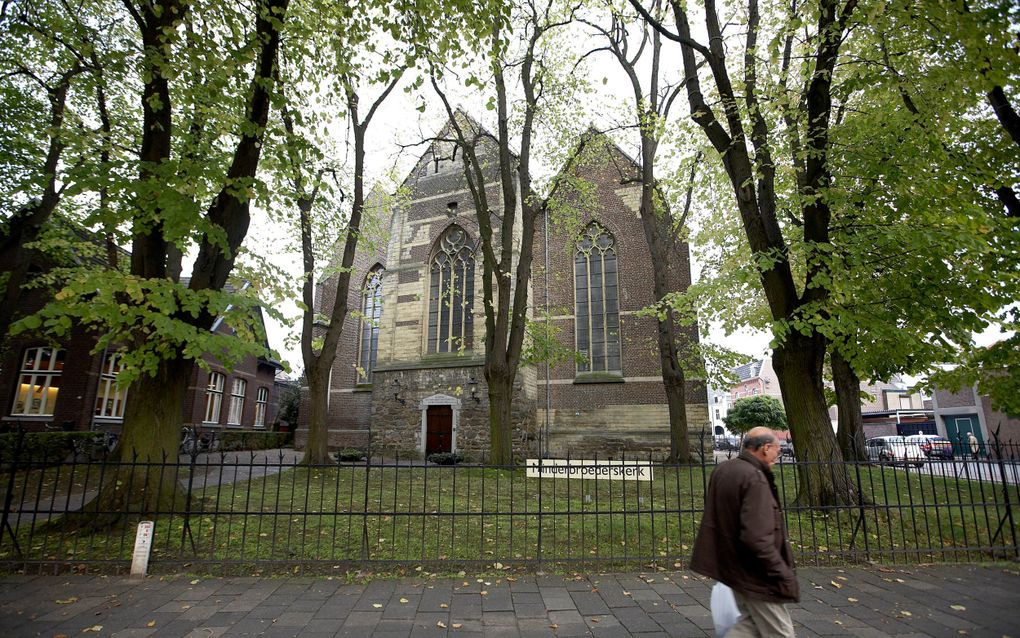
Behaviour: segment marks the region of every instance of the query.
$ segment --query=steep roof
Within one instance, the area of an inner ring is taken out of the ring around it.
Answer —
[[[745,381],[759,377],[764,363],[764,360],[754,360],[752,362],[739,366],[733,370],[734,374],[738,377],[739,381]]]

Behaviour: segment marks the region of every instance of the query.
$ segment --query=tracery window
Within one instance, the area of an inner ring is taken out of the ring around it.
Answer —
[[[458,226],[454,225],[445,231],[439,240],[430,265],[430,285],[428,315],[427,353],[451,352],[472,347],[473,327],[474,260],[473,247],[466,232]]]
[[[367,383],[371,381],[371,373],[376,363],[378,346],[379,328],[382,306],[382,284],[383,268],[377,264],[367,275],[362,292],[362,310],[359,345],[359,360],[358,382]]]
[[[592,222],[581,234],[575,245],[574,269],[575,279],[575,324],[577,348],[584,360],[578,364],[578,372],[621,372],[617,259],[615,239],[608,231],[596,222]]]

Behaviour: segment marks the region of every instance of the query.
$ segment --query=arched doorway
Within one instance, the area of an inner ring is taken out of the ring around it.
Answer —
[[[424,399],[421,403],[421,432],[419,449],[422,455],[426,457],[431,454],[440,453],[457,452],[457,447],[456,443],[461,403],[458,398],[446,395],[438,394]]]

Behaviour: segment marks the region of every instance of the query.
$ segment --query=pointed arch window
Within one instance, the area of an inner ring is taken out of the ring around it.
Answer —
[[[473,328],[474,257],[473,248],[465,231],[455,225],[447,229],[439,239],[430,266],[427,349],[428,353],[443,353],[472,348]]]
[[[617,257],[615,239],[607,230],[596,222],[592,222],[581,234],[575,245],[574,265],[575,283],[575,324],[577,348],[583,357],[583,362],[578,364],[578,372],[621,372]]]
[[[377,265],[370,270],[366,278],[362,293],[361,322],[359,344],[359,366],[358,379],[359,383],[371,383],[371,374],[376,364],[381,313],[382,309],[382,279],[384,271],[381,265]]]

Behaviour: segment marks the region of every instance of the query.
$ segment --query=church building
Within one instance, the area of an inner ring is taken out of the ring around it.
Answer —
[[[482,259],[477,218],[460,157],[452,143],[436,141],[406,178],[400,195],[374,213],[389,219],[382,238],[362,238],[352,274],[348,313],[329,384],[329,446],[371,449],[373,454],[424,457],[432,453],[457,452],[469,459],[485,459],[489,446],[488,399],[483,371],[485,318],[482,303]],[[528,317],[574,356],[522,364],[517,375],[513,408],[513,446],[516,459],[538,455],[609,458],[638,451],[669,452],[669,420],[658,355],[655,318],[638,312],[654,303],[651,259],[639,213],[640,193],[637,163],[606,139],[597,161],[570,162],[565,170],[588,185],[575,207],[550,207],[551,212],[536,221]],[[686,387],[687,418],[693,448],[709,422],[705,383],[700,379],[688,379]],[[688,245],[678,239],[670,265],[671,290],[685,290],[691,281]],[[485,174],[490,206],[501,203],[494,143],[484,136],[479,156],[489,159]],[[337,287],[333,278],[318,285],[316,311],[328,315]],[[697,342],[695,327],[677,334],[680,342]],[[493,228],[499,230],[502,210],[491,210]],[[297,445],[303,445],[307,422],[297,430]],[[514,234],[520,234],[520,210]]]

